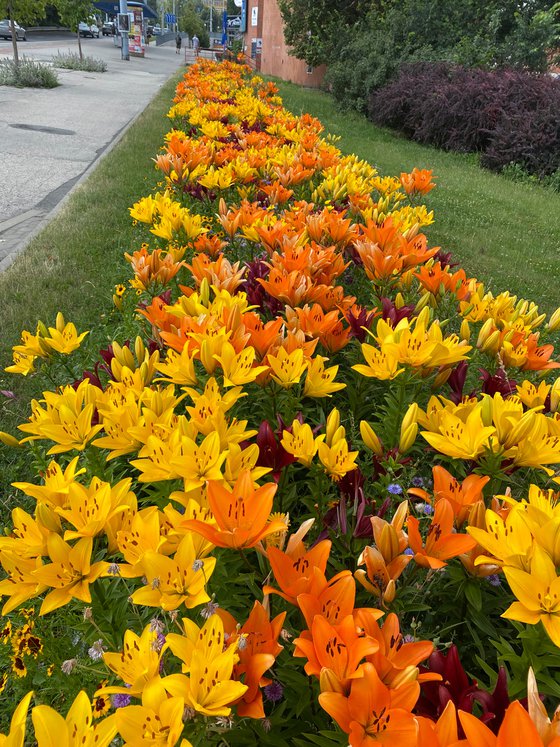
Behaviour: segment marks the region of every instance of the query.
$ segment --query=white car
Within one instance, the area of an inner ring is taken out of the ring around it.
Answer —
[[[5,19],[0,21],[0,38],[12,40],[11,20]],[[15,21],[14,23],[16,34],[16,39],[25,41],[27,40],[26,33],[26,29],[22,28]]]
[[[85,22],[80,22],[78,27],[79,35],[84,37],[89,36],[92,38],[99,38],[100,34],[99,27],[95,24],[89,24]]]

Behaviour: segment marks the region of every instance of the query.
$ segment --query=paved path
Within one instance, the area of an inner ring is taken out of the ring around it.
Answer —
[[[184,56],[175,54],[175,43],[156,47],[150,45],[146,57],[121,61],[121,54],[112,37],[82,40],[83,53],[106,61],[109,69],[104,73],[88,73],[76,71],[57,70],[61,85],[54,89],[22,89],[0,86],[0,270],[5,269],[38,231],[51,217],[63,198],[101,156],[107,152],[135,117],[142,112],[163,84],[184,62]],[[20,54],[47,63],[58,53],[77,52],[77,39],[71,34],[62,34],[50,39],[45,33],[35,37],[29,33],[29,42],[19,44]],[[0,60],[12,54],[11,42],[0,41]]]

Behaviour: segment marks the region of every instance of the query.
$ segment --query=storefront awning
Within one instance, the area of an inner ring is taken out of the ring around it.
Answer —
[[[95,0],[93,3],[94,7],[108,14],[115,14],[119,13],[119,4],[118,0]],[[157,15],[149,6],[142,2],[128,0],[127,5],[131,8],[136,8],[140,7],[142,10],[145,18],[157,19]]]

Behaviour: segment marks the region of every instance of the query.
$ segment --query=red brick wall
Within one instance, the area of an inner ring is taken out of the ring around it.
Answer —
[[[248,0],[247,19],[247,32],[245,36],[246,51],[249,56],[251,52],[251,42],[253,38],[262,38],[262,55],[257,56],[258,68],[262,73],[272,75],[302,85],[313,87],[320,87],[325,71],[325,66],[314,68],[309,72],[306,63],[288,54],[289,49],[284,41],[283,22],[276,0]],[[258,6],[258,24],[256,28],[251,26],[252,10],[254,6]]]

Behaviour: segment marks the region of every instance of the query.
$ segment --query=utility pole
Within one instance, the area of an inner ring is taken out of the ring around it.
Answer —
[[[129,51],[129,41],[128,32],[121,32],[121,60],[130,60]],[[119,0],[119,13],[126,15],[128,14],[127,4],[127,0]]]

